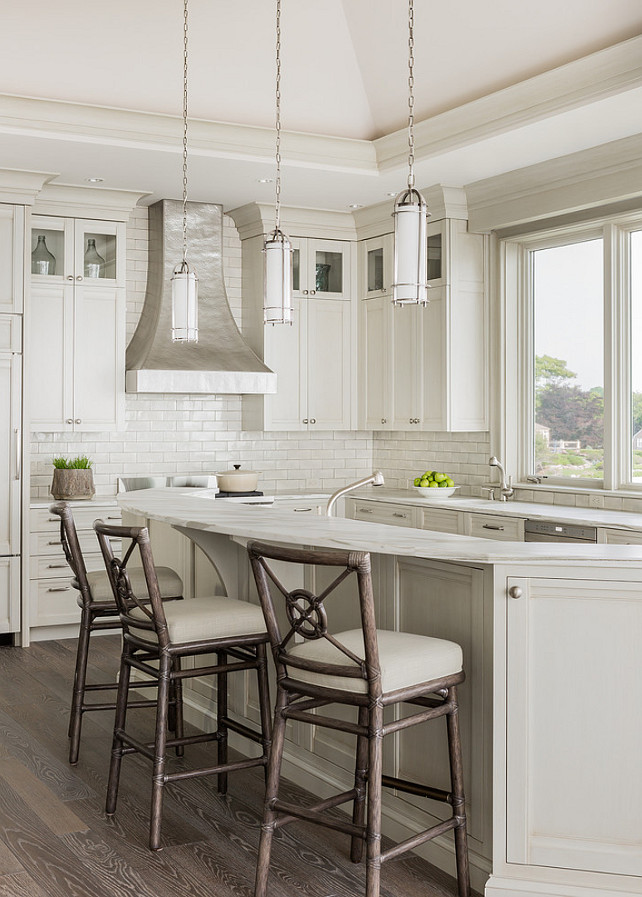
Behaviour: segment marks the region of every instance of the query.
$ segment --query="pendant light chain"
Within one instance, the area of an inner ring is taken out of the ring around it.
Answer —
[[[188,179],[188,0],[184,0],[184,21],[183,58],[184,62],[183,69],[183,265],[186,266],[187,248],[187,201]]]
[[[409,114],[408,117],[408,141],[409,149],[408,162],[409,166],[408,181],[408,189],[413,188],[415,183],[414,166],[415,157],[414,136],[414,0],[409,0],[409,15],[408,26],[409,30],[408,45],[409,52],[408,63],[409,74],[408,81],[409,94],[408,99]]]
[[[276,92],[275,96],[276,120],[275,126],[276,134],[276,154],[275,152],[276,166],[275,203],[275,230],[280,231],[280,210],[281,188],[281,156],[280,152],[281,140],[281,0],[277,0],[276,9]]]

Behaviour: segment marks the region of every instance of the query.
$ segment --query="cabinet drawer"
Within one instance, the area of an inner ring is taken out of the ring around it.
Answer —
[[[463,531],[463,516],[461,512],[452,510],[435,508],[429,510],[419,509],[421,528],[434,531],[455,534],[461,534]]]
[[[359,501],[354,501],[353,519],[382,523],[400,526],[415,527],[415,509],[407,506],[377,502]]]
[[[44,580],[33,580],[30,585],[30,622],[32,626],[43,626],[79,622],[80,618],[80,609],[77,603],[78,592],[67,581],[56,579],[46,579]]]
[[[60,555],[32,556],[30,559],[30,579],[65,579],[69,580],[72,576],[72,572],[62,553]],[[83,555],[85,562],[86,568],[88,572],[104,570],[104,562],[101,554],[97,553],[87,553]]]
[[[65,558],[58,533],[30,533],[30,556],[51,556]],[[99,548],[96,534],[92,531],[81,532],[77,534],[83,555],[96,554]],[[121,540],[110,540],[114,552],[119,553],[121,546]]]
[[[470,514],[468,532],[470,536],[495,539],[503,541],[524,541],[524,520],[498,515]]]
[[[635,545],[642,544],[642,532],[631,530],[604,528],[600,528],[598,540],[604,543],[610,544],[631,545]]]
[[[119,506],[97,506],[92,503],[92,507],[72,508],[73,515],[77,530],[92,530],[95,519],[102,519],[114,525],[119,525],[122,519],[122,514]],[[48,508],[32,508],[30,512],[30,529],[32,533],[39,532],[47,532],[58,533],[60,526],[60,518],[49,512]]]
[[[17,315],[10,315],[2,314],[0,317],[0,351],[14,352],[18,353],[22,351],[22,341],[21,318]]]

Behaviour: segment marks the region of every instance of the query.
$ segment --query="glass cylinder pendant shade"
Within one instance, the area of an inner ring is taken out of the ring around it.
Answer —
[[[396,197],[393,215],[395,219],[394,236],[394,278],[392,287],[394,304],[428,304],[427,287],[427,209],[425,201],[419,192],[413,188],[407,188]]]
[[[195,273],[190,271],[187,262],[183,262],[175,268],[171,281],[172,289],[172,342],[198,342],[198,280]]]
[[[264,243],[264,322],[273,324],[280,323],[292,323],[292,246],[288,238],[277,228]]]

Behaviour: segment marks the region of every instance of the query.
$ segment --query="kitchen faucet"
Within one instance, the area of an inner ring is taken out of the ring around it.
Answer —
[[[514,495],[514,489],[512,485],[512,476],[509,476],[507,481],[504,467],[497,457],[492,456],[488,462],[491,467],[495,467],[499,470],[501,479],[500,482],[500,501],[506,501]]]
[[[333,509],[336,502],[339,498],[352,491],[362,486],[371,485],[379,486],[384,484],[384,478],[381,471],[375,471],[371,475],[353,483],[343,487],[336,491],[329,499],[326,508],[326,516],[333,516]]]

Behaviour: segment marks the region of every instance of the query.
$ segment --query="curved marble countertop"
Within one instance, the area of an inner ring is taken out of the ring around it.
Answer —
[[[447,508],[458,511],[475,512],[521,518],[550,521],[587,526],[605,526],[623,529],[642,529],[642,514],[624,511],[617,511],[600,508],[584,508],[550,504],[539,502],[525,502],[512,500],[507,502],[491,501],[481,498],[460,498],[455,494],[449,498],[439,499],[438,497],[427,499],[412,490],[392,489],[384,486],[361,488],[346,497],[382,502],[418,506],[426,509],[435,508]]]
[[[118,504],[125,510],[183,528],[192,529],[244,538],[311,546],[368,551],[379,554],[407,556],[437,560],[489,565],[498,564],[550,562],[586,566],[629,564],[642,564],[642,545],[571,544],[506,542],[340,518],[311,515],[303,517],[289,510],[279,509],[278,501],[274,506],[246,505],[201,497],[197,488],[164,488],[128,492],[118,496]]]

